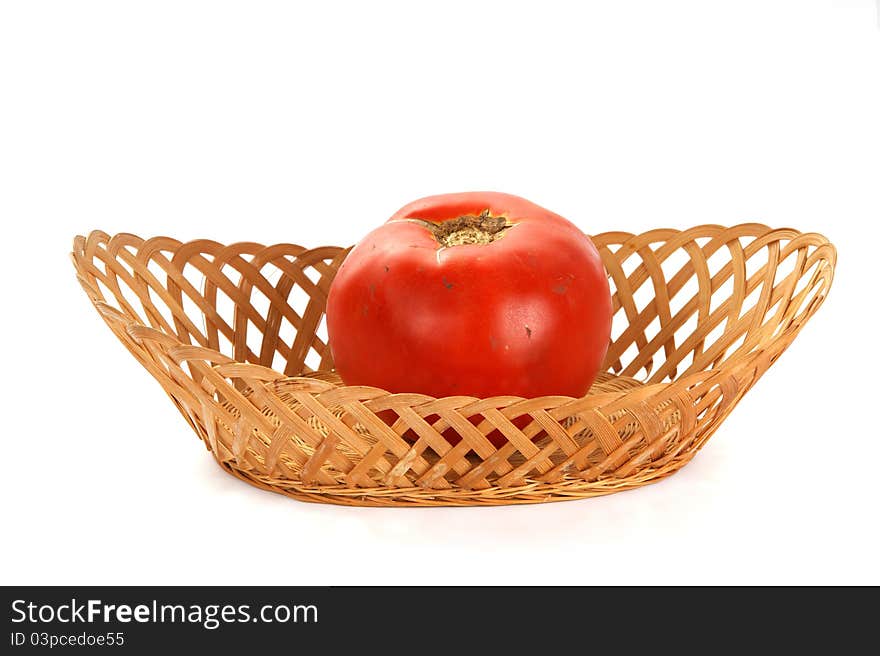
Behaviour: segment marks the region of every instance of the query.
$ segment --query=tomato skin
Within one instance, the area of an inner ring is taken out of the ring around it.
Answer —
[[[341,266],[330,289],[327,305],[327,328],[336,369],[346,384],[375,386],[393,392],[416,392],[436,397],[464,395],[484,398],[499,395],[534,397],[548,395],[582,396],[587,392],[601,366],[609,344],[612,310],[608,279],[598,252],[591,240],[569,221],[524,199],[496,192],[470,192],[427,197],[405,206],[356,245]],[[510,225],[500,238],[487,244],[464,244],[441,248],[432,231],[417,220],[439,223],[488,211],[490,216],[504,216]]]

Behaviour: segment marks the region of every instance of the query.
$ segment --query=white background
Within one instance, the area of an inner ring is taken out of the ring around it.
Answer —
[[[303,584],[880,583],[878,521],[877,265],[880,255],[880,39],[877,5],[869,0],[718,2],[444,2],[429,3],[5,2],[0,6],[0,217],[3,227],[3,380],[0,577],[3,584]],[[221,472],[161,391],[102,324],[75,281],[67,255],[73,235],[91,230],[223,240],[350,244],[405,203],[425,194],[490,188],[520,194],[567,216],[588,232],[753,221],[823,232],[839,247],[839,266],[830,297],[815,318],[691,463],[671,479],[635,491],[579,502],[486,509],[364,509],[305,504],[255,489]]]

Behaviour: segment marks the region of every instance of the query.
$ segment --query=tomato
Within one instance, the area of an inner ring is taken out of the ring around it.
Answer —
[[[610,339],[612,308],[608,280],[596,247],[580,229],[559,215],[516,196],[494,192],[471,192],[427,197],[407,205],[358,243],[343,262],[330,288],[326,310],[329,341],[336,369],[346,385],[370,385],[394,392],[415,392],[437,397],[457,395],[480,397],[511,395],[529,397],[548,395],[582,396],[588,391],[604,360]]]

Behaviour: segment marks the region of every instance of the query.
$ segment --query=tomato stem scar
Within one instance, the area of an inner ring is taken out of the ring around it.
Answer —
[[[478,215],[465,215],[439,222],[434,222],[416,218],[404,219],[423,226],[429,229],[441,248],[472,244],[486,245],[502,237],[505,231],[514,225],[504,216],[492,216],[489,209],[485,209]]]

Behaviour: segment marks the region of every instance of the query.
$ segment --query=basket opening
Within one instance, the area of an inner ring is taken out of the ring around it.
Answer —
[[[732,231],[707,225],[684,232],[663,229],[642,235],[608,233],[594,237],[608,272],[615,311],[611,341],[605,371],[649,382],[662,382],[706,366],[717,366],[732,354],[742,355],[761,342],[762,335],[779,333],[795,319],[795,313],[806,311],[825,288],[823,274],[828,260],[812,256],[817,247],[812,241],[792,242],[793,231],[772,231],[754,223]],[[128,242],[110,250],[96,249],[94,257],[103,261],[93,283],[98,295],[135,320],[173,335],[185,343],[212,348],[233,359],[267,366],[292,376],[333,369],[324,314],[327,290],[347,249],[328,247],[309,250],[287,244],[265,248],[248,242],[227,247],[208,240],[181,244],[162,238],[137,244],[127,235]]]

